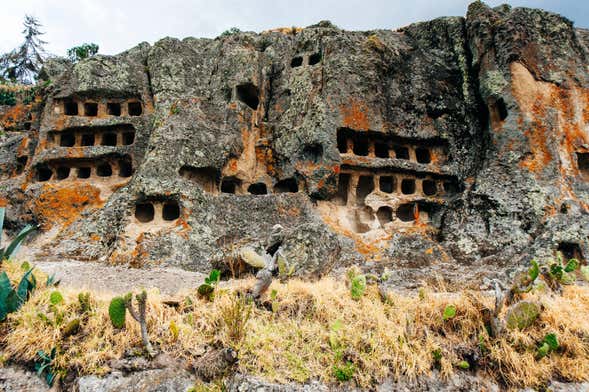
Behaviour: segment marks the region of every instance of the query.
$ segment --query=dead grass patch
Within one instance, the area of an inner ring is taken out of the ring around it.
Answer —
[[[370,287],[359,301],[353,301],[344,282],[329,278],[316,282],[290,281],[286,283],[273,282],[271,289],[276,291],[274,312],[240,302],[234,292],[254,284],[252,279],[235,281],[228,288],[218,289],[213,301],[199,299],[195,292],[187,294],[179,308],[164,305],[157,290],[148,291],[148,330],[154,347],[177,358],[192,361],[210,347],[233,347],[239,351],[239,370],[275,382],[306,381],[313,378],[329,383],[335,382],[334,367],[340,360],[354,363],[353,379],[359,387],[369,387],[386,377],[413,379],[438,367],[444,378],[460,370],[456,364],[467,359],[473,368],[510,387],[539,386],[554,378],[569,381],[589,381],[589,322],[585,316],[589,313],[589,287],[566,286],[562,295],[532,294],[527,297],[541,302],[546,309],[533,326],[523,331],[508,331],[498,339],[489,338],[485,328],[484,309],[492,306],[493,298],[479,292],[436,293],[428,289],[414,295],[391,293],[389,302],[383,304],[375,287]],[[113,328],[108,317],[109,296],[91,296],[95,310],[82,321],[80,331],[75,335],[64,339],[61,335],[62,326],[80,315],[78,293],[62,288],[64,302],[56,307],[62,318],[59,324],[46,323],[38,313],[43,313],[50,321],[56,318],[49,305],[50,288],[40,287],[19,311],[9,316],[2,341],[3,357],[16,361],[34,361],[38,350],[50,351],[53,346],[58,348],[57,367],[83,374],[102,374],[108,372],[109,361],[120,358],[126,350],[141,349],[140,327],[129,316],[124,331]],[[557,333],[560,349],[541,359],[535,358],[537,344],[549,333]],[[16,263],[5,263],[3,267],[15,280],[23,273]],[[457,309],[455,318],[444,321],[442,315],[448,304],[453,304]],[[334,348],[330,338],[336,334],[338,349]],[[341,326],[335,333],[332,328],[336,322]],[[442,354],[437,359],[433,352]]]

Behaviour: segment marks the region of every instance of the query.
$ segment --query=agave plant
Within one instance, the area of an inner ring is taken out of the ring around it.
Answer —
[[[18,249],[21,244],[28,235],[38,228],[37,226],[31,225],[26,225],[18,234],[7,247],[0,248],[0,262],[6,259],[10,259]],[[0,207],[0,244],[1,242],[2,230],[4,221],[5,213],[5,207]]]
[[[24,274],[16,288],[13,287],[5,271],[0,276],[0,321],[2,321],[6,318],[7,314],[17,311],[27,300],[36,287],[36,281],[35,277],[32,273],[32,268]]]

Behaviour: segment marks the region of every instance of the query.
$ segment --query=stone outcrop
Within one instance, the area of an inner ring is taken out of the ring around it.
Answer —
[[[172,265],[205,272],[214,265],[231,264],[239,246],[263,243],[276,223],[286,228],[282,251],[299,275],[318,275],[358,262],[371,268],[398,267],[402,279],[438,272],[465,277],[464,268],[504,269],[526,262],[530,257],[550,258],[559,250],[567,257],[583,258],[589,251],[589,72],[587,67],[589,33],[560,16],[540,10],[502,6],[493,9],[478,1],[470,6],[466,17],[441,18],[396,30],[344,31],[325,21],[306,28],[226,35],[215,39],[165,38],[151,46],[145,43],[116,56],[96,56],[76,64],[52,59],[43,72],[46,87],[21,121],[2,122],[7,134],[0,148],[1,179],[0,192],[8,205],[9,230],[15,230],[26,222],[38,222],[43,228],[35,243],[42,248],[38,255],[143,265]]]

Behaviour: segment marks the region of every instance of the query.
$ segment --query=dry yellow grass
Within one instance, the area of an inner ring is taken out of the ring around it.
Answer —
[[[458,370],[456,364],[473,354],[481,355],[479,371],[509,386],[538,386],[555,377],[571,381],[587,381],[589,377],[589,323],[585,317],[589,312],[589,287],[567,286],[562,295],[538,294],[527,296],[543,303],[545,310],[533,326],[523,331],[508,331],[498,339],[492,339],[486,334],[482,311],[493,304],[493,298],[474,292],[438,293],[426,288],[420,295],[391,294],[389,303],[382,303],[375,287],[370,287],[359,301],[352,300],[345,283],[328,278],[313,283],[293,280],[285,284],[274,282],[270,288],[277,291],[275,312],[253,307],[241,340],[230,319],[244,316],[244,311],[235,311],[240,301],[233,292],[253,284],[253,280],[236,281],[230,288],[219,290],[213,302],[198,299],[195,293],[187,294],[188,303],[177,309],[164,305],[157,291],[149,291],[148,326],[151,340],[155,347],[177,358],[191,361],[210,345],[232,346],[240,352],[239,370],[276,382],[303,381],[316,377],[325,382],[335,382],[334,367],[350,360],[354,367],[353,379],[360,387],[368,387],[388,376],[413,378],[428,373],[437,365],[445,378]],[[109,297],[93,297],[95,311],[83,322],[79,333],[63,340],[60,330],[69,321],[79,316],[78,293],[59,288],[65,300],[56,310],[64,316],[60,326],[50,325],[39,317],[40,312],[53,320],[56,314],[50,311],[49,298],[52,289],[40,287],[18,313],[10,315],[2,341],[3,357],[17,361],[33,361],[39,348],[47,351],[58,346],[57,366],[63,369],[70,369],[82,374],[108,372],[107,361],[121,357],[125,350],[142,348],[138,324],[127,317],[126,329],[120,331],[113,329],[108,316]],[[538,361],[535,356],[538,343],[549,333],[557,333],[561,348]],[[444,321],[441,315],[448,304],[456,305],[457,313],[453,319]],[[3,266],[13,278],[23,273],[13,262]],[[437,364],[434,359],[433,351],[439,351],[443,356]],[[331,329],[336,322],[342,326],[336,332]]]

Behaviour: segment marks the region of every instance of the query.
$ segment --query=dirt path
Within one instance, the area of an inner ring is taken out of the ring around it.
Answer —
[[[91,291],[95,293],[112,293],[121,294],[143,288],[147,289],[158,288],[162,294],[173,295],[181,291],[194,288],[204,280],[204,273],[191,272],[172,267],[144,269],[136,269],[123,266],[112,266],[91,262],[69,261],[61,261],[57,262],[35,262],[33,266],[50,275],[55,273],[57,278],[61,280],[61,285],[68,288]]]

